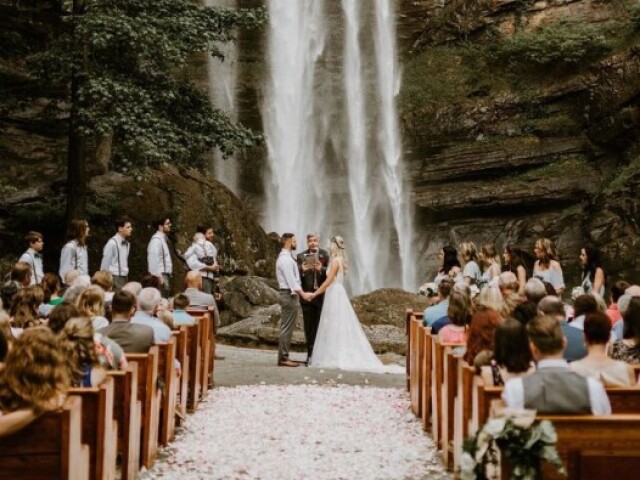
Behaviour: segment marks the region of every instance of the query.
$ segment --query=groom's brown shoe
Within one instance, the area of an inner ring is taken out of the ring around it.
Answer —
[[[278,366],[294,367],[298,367],[299,364],[297,362],[289,360],[283,360],[278,362]]]

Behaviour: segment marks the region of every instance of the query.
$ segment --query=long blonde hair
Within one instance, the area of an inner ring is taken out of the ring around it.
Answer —
[[[348,272],[348,256],[346,251],[345,242],[341,236],[335,236],[331,238],[329,249],[330,256],[330,260],[338,258],[340,259],[342,264],[344,273]]]
[[[86,288],[79,296],[76,303],[82,315],[90,317],[99,316],[104,316],[104,291],[99,285],[93,285]]]

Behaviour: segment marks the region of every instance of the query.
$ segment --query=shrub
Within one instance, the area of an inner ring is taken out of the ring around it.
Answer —
[[[519,32],[492,45],[486,50],[487,59],[493,63],[506,64],[513,66],[551,66],[558,65],[565,66],[574,65],[596,59],[611,51],[612,47],[607,36],[608,25],[585,24],[576,22],[560,21],[537,29],[531,32]]]

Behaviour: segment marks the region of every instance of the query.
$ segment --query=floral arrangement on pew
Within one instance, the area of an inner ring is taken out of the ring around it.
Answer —
[[[526,480],[537,480],[542,478],[542,462],[545,461],[553,465],[559,473],[566,476],[566,471],[556,449],[557,435],[551,422],[546,420],[535,422],[535,411],[505,409],[499,418],[492,418],[474,435],[465,439],[460,464],[460,479],[465,480],[488,480],[500,478],[500,456],[511,468],[511,479]]]

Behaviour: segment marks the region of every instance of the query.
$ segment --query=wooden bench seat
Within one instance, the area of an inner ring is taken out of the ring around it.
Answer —
[[[82,443],[82,399],[77,396],[69,396],[61,410],[44,414],[23,429],[9,436],[0,439],[0,478],[38,480],[89,480],[89,447]]]
[[[144,354],[127,354],[127,359],[130,363],[135,362],[138,366],[138,389],[137,394],[142,406],[141,427],[141,433],[140,464],[148,469],[152,467],[157,456],[159,428],[160,392],[158,388],[158,371],[159,351],[158,346],[155,345],[150,348],[148,353]]]
[[[114,379],[108,376],[98,387],[74,388],[69,389],[68,395],[75,395],[82,398],[82,442],[89,447],[90,457],[90,472],[89,479],[94,480],[114,480],[116,472],[117,438],[117,423],[114,417]]]
[[[109,371],[108,376],[114,380],[114,417],[118,425],[118,435],[117,450],[121,457],[121,480],[135,480],[139,471],[140,459],[142,406],[138,398],[138,364],[132,361],[125,370],[117,371]]]
[[[176,420],[177,426],[181,423],[180,418],[184,418],[187,413],[188,382],[190,374],[187,335],[188,337],[188,330],[186,326],[181,326],[178,330],[174,330],[172,334],[176,340],[176,357],[181,365],[181,376],[179,380],[178,391],[178,397],[176,405],[176,409],[180,415]]]
[[[163,388],[160,409],[159,445],[165,446],[175,438],[175,418],[179,381],[178,375],[174,364],[176,359],[176,338],[172,337],[169,342],[155,344],[159,349],[158,368],[158,378],[163,380]]]
[[[201,355],[200,326],[197,322],[195,325],[185,326],[187,332],[186,343],[186,347],[189,360],[189,365],[188,388],[186,407],[188,412],[192,413],[196,410],[199,402],[201,385]]]
[[[200,396],[205,399],[208,395],[208,389],[213,386],[214,350],[215,341],[214,334],[214,317],[213,306],[206,309],[192,308],[191,307],[186,310],[191,316],[195,318],[200,328],[200,375],[199,379],[200,385]]]

